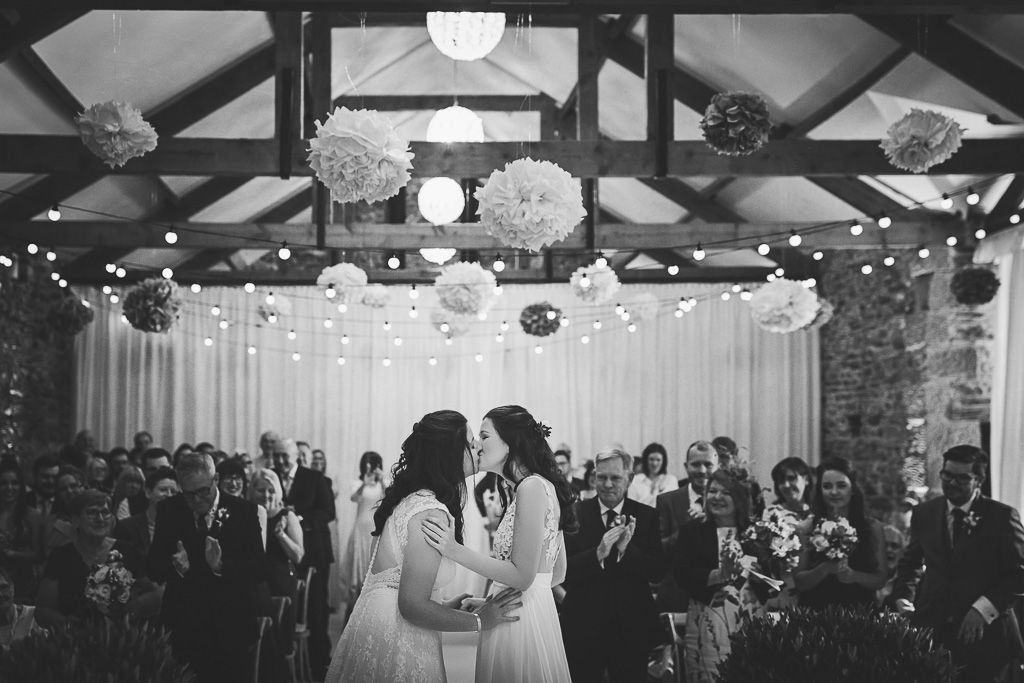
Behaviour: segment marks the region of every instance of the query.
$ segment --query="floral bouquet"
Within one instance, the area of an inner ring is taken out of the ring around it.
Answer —
[[[767,509],[761,519],[754,522],[741,535],[741,544],[746,552],[758,558],[760,566],[775,578],[781,578],[782,573],[787,569],[792,570],[798,564],[801,547],[794,516],[784,513],[778,508]]]
[[[858,541],[858,535],[856,530],[843,516],[833,520],[826,519],[819,522],[814,528],[809,539],[812,549],[818,554],[830,560],[838,560],[847,559],[855,547]]]
[[[101,614],[110,615],[124,609],[131,596],[131,590],[135,580],[133,574],[123,565],[123,558],[120,552],[112,550],[109,554],[106,562],[95,566],[87,578],[85,592],[85,596],[90,604]]]

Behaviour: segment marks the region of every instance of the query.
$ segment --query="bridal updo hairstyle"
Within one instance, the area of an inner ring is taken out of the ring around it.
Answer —
[[[379,536],[396,506],[407,496],[423,489],[432,491],[439,502],[445,506],[454,518],[456,541],[463,542],[463,524],[462,506],[466,496],[465,476],[463,466],[468,444],[467,420],[462,414],[451,410],[441,410],[424,415],[413,427],[412,432],[401,445],[402,452],[397,463],[392,470],[392,483],[386,489],[374,516],[375,528],[371,535]]]
[[[552,451],[546,439],[551,429],[540,423],[523,407],[516,405],[507,405],[491,409],[483,418],[490,419],[499,436],[509,448],[509,454],[503,467],[502,476],[509,482],[515,482],[514,472],[517,468],[538,475],[551,482],[555,489],[560,510],[560,529],[568,533],[576,532],[578,526],[573,507],[576,496],[568,482],[559,470]],[[507,508],[503,487],[499,487],[503,507]]]

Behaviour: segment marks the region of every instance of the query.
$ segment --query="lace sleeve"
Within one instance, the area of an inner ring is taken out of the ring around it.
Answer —
[[[442,511],[445,515],[450,525],[453,521],[451,515],[445,506],[439,502],[431,491],[422,490],[408,496],[399,503],[393,515],[394,532],[398,548],[403,552],[408,540],[408,524],[411,518],[418,514],[427,510],[436,509]]]

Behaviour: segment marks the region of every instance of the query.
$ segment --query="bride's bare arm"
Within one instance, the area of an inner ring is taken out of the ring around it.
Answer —
[[[567,569],[567,556],[564,544],[564,535],[559,531],[558,538],[559,550],[553,570],[552,585],[557,586],[564,582]]]
[[[544,544],[544,519],[547,503],[544,482],[534,478],[528,478],[520,483],[516,490],[516,507],[511,557],[510,561],[500,560],[483,555],[455,542],[453,532],[442,523],[435,525],[425,524],[420,535],[443,555],[476,573],[502,584],[524,591],[532,585],[538,571]]]

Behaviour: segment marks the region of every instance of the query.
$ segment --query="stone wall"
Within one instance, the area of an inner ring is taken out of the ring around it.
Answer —
[[[834,319],[821,329],[823,456],[836,455],[850,459],[860,473],[867,504],[876,515],[888,517],[909,486],[923,491],[925,487],[936,488],[941,453],[954,443],[980,443],[980,424],[988,419],[988,399],[991,380],[988,361],[992,306],[974,307],[958,305],[949,292],[949,282],[958,267],[969,261],[969,256],[943,247],[922,260],[916,250],[849,250],[826,252],[818,292],[836,306]],[[895,258],[894,266],[886,267],[881,262],[887,254]],[[873,272],[865,276],[860,268],[871,263]]]

